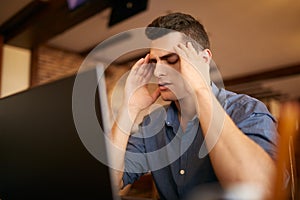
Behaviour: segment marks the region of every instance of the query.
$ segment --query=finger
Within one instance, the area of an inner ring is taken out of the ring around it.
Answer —
[[[181,43],[180,47],[184,52],[187,58],[190,58],[194,56],[197,56],[197,52],[193,45],[192,46],[192,42],[187,42],[186,45],[182,44]]]
[[[178,44],[178,45],[174,47],[174,48],[176,52],[179,56],[186,57],[187,56],[185,51],[182,46],[184,46],[182,44]]]
[[[148,53],[145,57],[145,63],[144,61],[145,64],[149,63],[150,58],[150,54]]]
[[[186,54],[187,50],[186,52],[187,48],[186,45],[182,43],[179,43],[177,46],[177,47],[180,51],[182,55],[186,55]]]
[[[141,62],[137,63],[137,67],[135,67],[135,75],[141,76],[142,77],[146,75],[147,74],[148,74],[149,69],[151,65],[149,63],[149,57],[148,55],[144,58],[143,62]]]
[[[135,69],[142,65],[144,62],[145,58],[143,58],[139,59],[133,66],[132,69]]]
[[[149,64],[150,56],[148,53],[144,58],[143,62],[141,63],[140,64],[139,68],[137,70],[137,74],[141,76],[145,76],[148,72],[148,68],[151,66]]]
[[[138,70],[140,66],[144,63],[144,58],[139,59],[136,63],[135,63],[131,69],[131,72],[129,72],[133,75],[137,75],[138,74]]]
[[[151,95],[151,96],[153,100],[154,103],[158,98],[160,95],[160,90],[158,87]]]
[[[145,76],[144,76],[147,82],[150,80],[154,72],[155,67],[153,65],[149,64],[147,66],[148,68],[145,74]]]
[[[195,49],[192,43],[193,42],[187,42],[187,49],[188,49],[193,53],[196,55],[198,54],[197,50]]]
[[[182,62],[187,62],[189,61],[189,57],[187,47],[183,44],[178,44],[175,48],[176,53],[179,55]]]
[[[148,53],[145,57],[145,60],[142,66],[143,70],[144,71],[141,71],[140,75],[142,76],[146,76],[147,79],[150,75],[151,77],[154,71],[154,67],[152,63],[149,63],[150,59],[150,55]]]
[[[138,72],[138,75],[142,78],[148,78],[152,76],[154,71],[154,69],[153,65],[149,64],[143,64],[140,68]]]

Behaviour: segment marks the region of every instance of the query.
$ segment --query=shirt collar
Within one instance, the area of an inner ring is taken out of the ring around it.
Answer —
[[[214,82],[211,82],[211,87],[213,94],[217,97],[220,91],[220,89],[216,86]]]
[[[224,106],[226,102],[226,93],[224,88],[220,88],[213,82],[211,82],[211,85],[212,91],[214,95],[222,106]]]
[[[168,126],[172,126],[174,128],[172,129],[178,130],[179,126],[179,121],[177,116],[177,112],[178,112],[177,108],[175,104],[175,102],[171,102],[171,103],[167,110],[166,120],[165,121]]]
[[[165,123],[169,126],[173,127],[174,130],[178,130],[179,126],[179,121],[177,113],[178,112],[177,108],[175,104],[175,102],[171,102],[171,103],[167,110],[167,114],[166,116]],[[222,105],[225,101],[226,94],[225,93],[223,89],[218,88],[214,82],[211,82],[211,88],[214,95]],[[197,119],[197,115],[195,115],[192,120],[193,121],[195,121]]]

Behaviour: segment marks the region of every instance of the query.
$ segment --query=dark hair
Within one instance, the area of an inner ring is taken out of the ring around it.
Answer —
[[[205,49],[209,49],[210,48],[210,44],[208,36],[205,30],[203,25],[193,17],[190,15],[182,13],[176,12],[177,13],[173,13],[162,16],[160,16],[152,21],[147,27],[146,30],[146,34],[149,39],[153,40],[163,36],[173,31],[177,31],[183,33],[187,36],[194,40],[199,44]]]

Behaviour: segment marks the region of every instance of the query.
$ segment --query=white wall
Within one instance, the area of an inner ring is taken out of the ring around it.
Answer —
[[[31,54],[30,50],[12,46],[8,45],[4,45],[3,48],[2,72],[1,85],[1,97],[7,96],[24,90],[28,88],[30,83],[30,66]]]

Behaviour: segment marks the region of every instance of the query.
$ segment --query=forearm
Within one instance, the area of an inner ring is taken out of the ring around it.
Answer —
[[[122,180],[124,168],[124,161],[126,149],[131,130],[138,112],[133,111],[129,111],[128,107],[126,106],[121,106],[121,108],[119,112],[111,130],[111,132],[109,135],[110,142],[109,149],[109,155],[110,163],[112,167],[112,172],[113,178],[117,188],[122,188],[123,186],[123,182]]]
[[[261,185],[265,190],[270,190],[273,176],[275,171],[275,166],[273,161],[267,153],[257,144],[240,131],[238,127],[234,123],[221,106],[210,90],[202,91],[196,94],[198,101],[197,107],[198,115],[204,134],[207,148],[209,151],[209,155],[216,174],[222,185],[226,187],[238,183],[247,183]]]
[[[124,168],[124,162],[126,149],[131,130],[139,113],[143,110],[148,107],[156,101],[160,94],[159,89],[155,90],[151,95],[149,92],[147,86],[153,74],[154,66],[149,66],[149,53],[145,57],[138,60],[132,68],[127,78],[125,85],[124,92],[124,96],[123,103],[109,135],[110,141],[109,150],[109,154],[111,164],[113,169],[113,173],[114,181],[118,188],[122,188],[123,184],[122,180]]]

